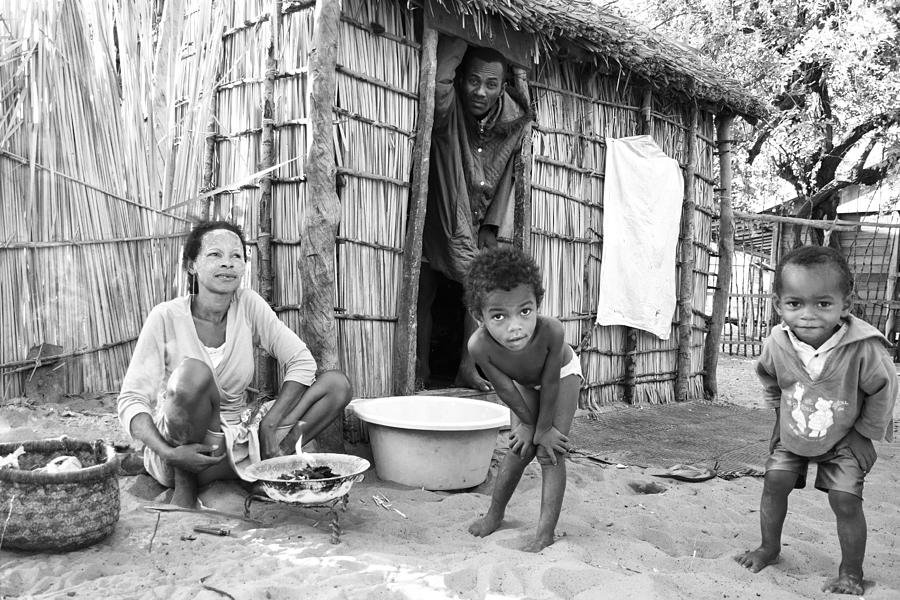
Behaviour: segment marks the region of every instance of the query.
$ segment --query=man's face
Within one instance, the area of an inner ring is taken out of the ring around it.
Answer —
[[[501,62],[486,62],[474,57],[470,62],[462,80],[462,96],[465,109],[476,118],[481,118],[494,107],[505,88],[505,84],[503,80],[504,66]]]

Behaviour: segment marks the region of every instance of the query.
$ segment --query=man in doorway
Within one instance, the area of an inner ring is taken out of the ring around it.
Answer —
[[[507,85],[509,68],[504,56],[493,49],[466,45],[464,40],[442,35],[438,43],[435,100],[435,114],[432,139],[428,198],[423,237],[423,258],[418,299],[417,362],[417,386],[425,385],[430,375],[429,362],[432,327],[431,309],[437,289],[437,272],[454,281],[463,282],[470,262],[480,249],[496,246],[499,231],[511,221],[511,200],[514,189],[514,162],[521,149],[523,137],[533,116],[528,104],[514,88]],[[488,392],[491,384],[480,375],[466,348],[466,342],[477,325],[466,310],[465,317],[462,356],[455,384]]]

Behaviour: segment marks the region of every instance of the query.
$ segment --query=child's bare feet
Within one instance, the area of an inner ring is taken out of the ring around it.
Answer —
[[[485,516],[473,522],[468,529],[469,533],[478,537],[485,537],[497,530],[502,522],[502,515],[498,516],[492,515],[489,511]]]
[[[553,535],[548,536],[550,537],[538,536],[530,543],[522,549],[524,550],[522,551],[535,553],[539,552],[548,546],[554,543]]]
[[[757,573],[767,566],[776,562],[780,552],[780,548],[769,549],[761,545],[760,547],[752,551],[748,551],[742,556],[735,557],[735,560],[742,566],[748,569],[753,573]]]
[[[862,573],[839,572],[839,576],[837,578],[830,580],[823,586],[822,590],[828,592],[842,594],[847,594],[861,596],[864,592],[864,588],[862,584],[863,578]]]

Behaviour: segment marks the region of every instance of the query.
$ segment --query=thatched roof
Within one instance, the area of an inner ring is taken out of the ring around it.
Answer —
[[[436,0],[441,4],[460,13],[472,15],[477,22],[481,15],[497,15],[517,29],[536,35],[542,52],[552,53],[569,44],[588,52],[598,64],[617,65],[643,77],[657,87],[674,89],[690,97],[728,108],[752,121],[765,116],[768,110],[760,100],[746,92],[744,86],[712,65],[710,60],[691,47],[663,37],[617,14],[607,5],[600,5],[592,0]]]

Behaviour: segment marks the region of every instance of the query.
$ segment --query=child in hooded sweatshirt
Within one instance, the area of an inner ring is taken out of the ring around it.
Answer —
[[[897,371],[887,350],[888,340],[874,327],[848,313],[852,303],[852,275],[841,253],[829,247],[805,246],[788,253],[776,267],[774,286],[774,305],[783,322],[772,330],[757,364],[757,372],[763,384],[766,404],[775,409],[776,419],[766,469],[760,512],[762,545],[736,558],[740,564],[755,573],[776,561],[780,553],[782,528],[787,510],[787,498],[793,489],[804,487],[808,462],[818,463],[815,487],[828,493],[829,502],[836,517],[841,556],[838,576],[824,585],[823,591],[859,595],[863,593],[863,563],[867,533],[862,503],[863,481],[877,459],[873,441],[891,441],[893,408],[897,391]]]

